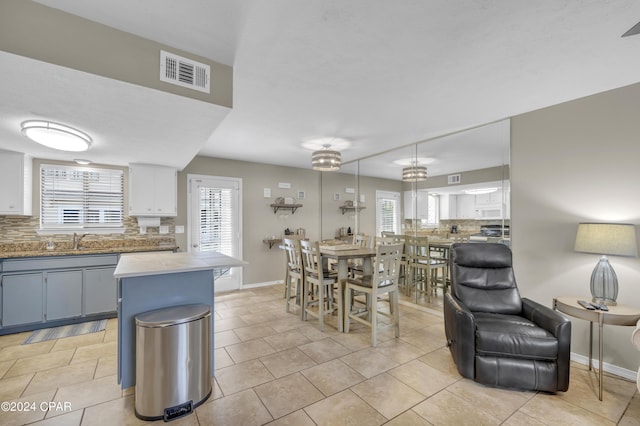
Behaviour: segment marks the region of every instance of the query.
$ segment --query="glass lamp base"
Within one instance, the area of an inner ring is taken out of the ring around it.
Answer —
[[[608,306],[615,306],[618,292],[618,284],[617,277],[606,256],[602,256],[592,273],[590,286],[592,297],[592,302],[601,303]]]

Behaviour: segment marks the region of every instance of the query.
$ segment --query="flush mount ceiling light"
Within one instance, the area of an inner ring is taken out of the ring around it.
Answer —
[[[402,166],[423,165],[428,165],[436,161],[436,158],[426,157],[414,157],[410,158],[405,158],[392,161],[394,164]]]
[[[47,121],[37,120],[28,120],[21,124],[23,134],[31,140],[40,144],[57,150],[78,152],[85,151],[91,146],[92,140],[90,136],[74,128],[61,124]]]
[[[494,187],[495,188],[484,188],[470,189],[464,190],[465,193],[471,195],[487,194],[488,193],[496,192],[499,189]]]
[[[403,168],[402,180],[406,182],[423,181],[427,180],[427,171],[426,167],[422,166],[416,164]]]
[[[86,159],[74,159],[73,161],[78,164],[81,165],[87,165],[91,164],[91,161]]]
[[[327,144],[321,149],[313,152],[312,157],[312,169],[320,171],[336,171],[340,169],[341,161],[341,153],[332,149],[331,145]]]

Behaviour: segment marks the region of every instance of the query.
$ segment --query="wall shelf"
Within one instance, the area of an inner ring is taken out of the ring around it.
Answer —
[[[359,207],[353,206],[339,206],[339,208],[344,216],[345,212],[358,212],[367,207],[363,206],[357,206]]]
[[[270,206],[273,208],[274,214],[278,212],[278,210],[282,209],[285,210],[291,210],[292,214],[295,214],[296,210],[304,205],[300,204],[271,204]]]
[[[263,243],[268,244],[270,250],[274,245],[278,244],[280,244],[282,243],[282,239],[263,239]]]

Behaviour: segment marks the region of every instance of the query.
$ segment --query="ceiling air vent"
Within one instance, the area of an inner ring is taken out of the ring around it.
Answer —
[[[461,181],[461,175],[459,174],[455,174],[453,175],[448,175],[448,184],[459,184]]]
[[[169,83],[189,88],[206,93],[210,93],[210,66],[196,61],[179,56],[169,52],[161,51],[160,64],[160,80]]]

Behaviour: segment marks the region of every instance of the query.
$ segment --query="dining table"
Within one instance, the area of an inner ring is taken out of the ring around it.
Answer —
[[[373,275],[373,260],[376,255],[376,248],[355,248],[351,245],[328,245],[320,244],[320,253],[323,259],[331,259],[337,261],[337,280],[339,288],[338,302],[340,307],[339,312],[342,312],[342,318],[338,318],[338,331],[343,333],[345,317],[347,314],[345,303],[346,297],[346,284],[348,277],[348,261],[354,259],[362,259],[363,271],[364,275]]]

